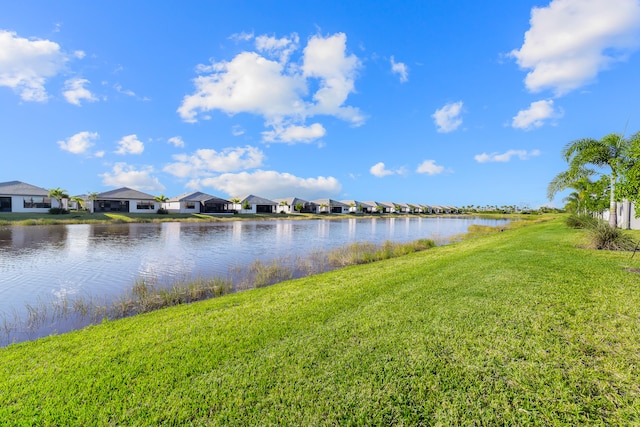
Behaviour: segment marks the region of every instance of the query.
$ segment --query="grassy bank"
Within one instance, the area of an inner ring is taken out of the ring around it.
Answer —
[[[559,219],[476,238],[393,259],[344,269],[264,288],[106,323],[84,330],[0,349],[0,420],[9,425],[204,425],[349,425],[432,424],[455,425],[632,425],[640,423],[640,275],[628,269],[640,269],[640,259],[627,253],[582,250],[584,231],[568,229]]]

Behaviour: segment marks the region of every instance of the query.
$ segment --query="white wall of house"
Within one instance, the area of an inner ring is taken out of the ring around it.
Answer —
[[[137,200],[129,200],[129,213],[156,213],[160,206],[160,202],[154,201],[152,202],[144,200],[145,201]],[[153,206],[149,208],[139,208],[139,204],[142,204],[144,206]]]
[[[243,203],[234,203],[232,209],[235,210],[241,214],[255,214],[256,212],[256,205],[249,205],[249,209],[243,209],[242,204]]]
[[[200,213],[201,202],[196,202],[176,201],[174,202],[165,202],[163,207],[172,213]]]
[[[11,211],[18,213],[48,213],[50,208],[49,207],[43,208],[37,208],[25,207],[25,200],[28,205],[33,197],[30,196],[11,196]],[[56,199],[50,198],[51,208],[57,208],[61,206]],[[38,199],[39,200],[43,198],[40,196],[34,196],[33,198],[34,200]],[[63,207],[64,205],[64,199],[63,201]]]

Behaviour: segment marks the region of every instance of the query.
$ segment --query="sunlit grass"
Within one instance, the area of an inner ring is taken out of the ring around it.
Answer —
[[[376,263],[360,265],[267,287],[110,322],[79,331],[0,349],[0,418],[7,425],[636,425],[640,424],[640,276],[632,270],[640,268],[640,260],[622,252],[595,251],[579,248],[585,232],[568,228],[559,220],[490,234]]]

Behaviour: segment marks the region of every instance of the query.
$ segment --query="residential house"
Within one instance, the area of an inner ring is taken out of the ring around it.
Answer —
[[[292,213],[317,213],[318,206],[314,203],[306,200],[294,197],[288,198],[280,198],[272,200],[277,203],[277,212]],[[300,211],[296,210],[297,206],[301,208]]]
[[[44,213],[48,213],[50,208],[57,208],[61,207],[66,208],[65,201],[63,199],[63,206],[60,206],[57,200],[49,197],[49,190],[19,181],[0,182],[0,212]]]
[[[408,203],[396,203],[395,206],[398,211],[398,213],[412,213],[412,210]]]
[[[371,206],[371,213],[383,213],[384,211],[384,207],[381,203],[374,201],[368,201],[364,202],[366,205]]]
[[[160,202],[156,201],[154,196],[126,187],[116,189],[98,194],[92,205],[92,212],[116,212],[139,213],[155,213],[161,206]]]
[[[349,206],[348,213],[361,213],[365,214],[369,213],[373,213],[374,209],[374,206],[368,203],[355,200],[341,200],[341,202]]]
[[[247,196],[237,197],[231,199],[233,209],[240,213],[246,214],[265,213],[275,213],[278,205],[275,201],[253,195],[245,195]]]
[[[221,214],[225,213],[228,214],[232,213],[232,204],[230,201],[201,192],[191,192],[167,200],[163,205],[164,208],[173,213],[192,213]]]
[[[379,202],[379,206],[380,204],[383,208],[383,213],[391,214],[392,213],[396,213],[397,211],[396,206],[394,203],[390,202]]]
[[[319,206],[319,213],[325,213],[340,214],[349,212],[349,205],[343,203],[339,201],[326,198],[324,199],[319,199],[313,200],[313,204],[314,203]]]

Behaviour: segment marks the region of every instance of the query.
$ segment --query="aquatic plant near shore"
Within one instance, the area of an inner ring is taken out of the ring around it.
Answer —
[[[317,274],[345,266],[374,262],[400,256],[434,247],[436,243],[428,238],[414,241],[397,243],[388,241],[380,245],[369,243],[356,243],[328,251],[315,251],[305,257],[297,257],[276,259],[267,263],[259,260],[246,267],[237,267],[230,269],[230,278],[182,278],[168,284],[162,282],[157,278],[139,278],[123,296],[111,300],[89,296],[61,297],[49,302],[41,300],[36,306],[26,305],[26,320],[21,320],[19,315],[15,314],[11,318],[0,313],[0,326],[4,333],[4,339],[0,341],[0,346],[19,341],[36,338],[54,332],[64,332],[100,322],[106,319],[113,320],[177,305],[185,304],[225,295],[233,292],[260,288],[295,278]]]

